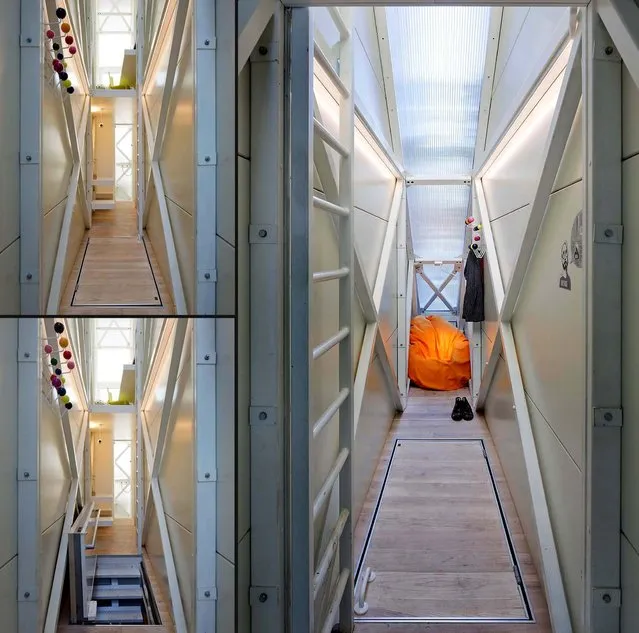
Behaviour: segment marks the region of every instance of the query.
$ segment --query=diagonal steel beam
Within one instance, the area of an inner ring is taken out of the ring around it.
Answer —
[[[157,478],[160,472],[171,424],[174,419],[173,402],[178,376],[185,341],[188,319],[178,319],[176,324],[173,344],[165,394],[153,463],[151,474],[152,478]]]
[[[279,4],[279,0],[238,0],[237,4],[238,18],[237,61],[237,66],[238,74],[243,70],[251,54],[273,15],[276,9]]]

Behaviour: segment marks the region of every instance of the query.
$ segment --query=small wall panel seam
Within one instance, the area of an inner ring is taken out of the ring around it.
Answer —
[[[43,213],[43,218],[46,218],[51,212],[55,210],[64,203],[66,204],[68,197],[69,196],[65,196],[51,208]]]
[[[0,255],[4,253],[7,250],[20,239],[20,235],[17,235],[14,239],[5,246],[4,245],[1,249],[0,247]]]

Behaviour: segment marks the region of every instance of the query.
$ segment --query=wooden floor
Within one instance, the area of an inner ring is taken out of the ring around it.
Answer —
[[[61,315],[114,316],[150,315],[166,315],[176,313],[165,282],[160,272],[156,256],[146,234],[140,242],[137,236],[137,217],[133,205],[119,202],[113,210],[93,211],[92,228],[86,233],[62,297]]]
[[[466,390],[455,392],[429,392],[411,388],[407,410],[394,421],[384,448],[355,531],[355,550],[358,555],[362,552],[388,467],[393,448],[397,439],[483,439],[515,548],[534,617],[535,622],[507,623],[380,623],[356,621],[355,633],[378,633],[382,631],[407,633],[552,633],[545,599],[516,510],[512,501],[495,448],[483,419],[477,415],[473,421],[452,422],[450,415],[456,395],[470,396]],[[456,516],[462,521],[460,513],[469,500],[463,497],[456,505],[453,499],[439,508],[432,508],[424,523],[432,537],[427,541],[428,551],[423,553],[422,560],[429,560],[433,569],[438,563],[444,571],[457,564],[450,550],[452,528],[441,530],[436,524],[450,524],[451,518]],[[424,526],[407,520],[407,509],[399,504],[395,516],[387,515],[384,537],[387,543],[394,542],[397,556],[402,556],[402,570],[410,569],[415,552],[411,550],[415,536]],[[466,565],[473,567],[504,564],[503,551],[500,544],[499,555],[492,563],[485,553],[493,546],[486,540],[494,536],[493,530],[486,530],[484,524],[494,518],[479,514],[475,517],[476,525],[471,529],[465,529],[465,538],[470,539],[475,557],[467,559]],[[466,581],[448,582],[449,594],[445,594],[445,584],[440,577],[437,587],[437,599],[440,605],[447,601],[456,602],[463,607],[464,597],[472,604],[474,587]],[[445,467],[449,478],[466,480],[468,463]],[[381,590],[374,589],[377,579],[368,587],[369,605],[373,598],[380,598]],[[433,586],[424,586],[423,601],[432,599]],[[421,494],[420,486],[412,483],[411,494]],[[483,597],[489,600],[494,593],[486,594],[486,586],[482,584]],[[453,474],[458,466],[459,475]],[[485,604],[486,609],[496,606]],[[406,587],[403,591],[415,589]],[[459,552],[464,548],[460,543]],[[429,467],[424,465],[424,473]]]
[[[95,549],[91,552],[96,555],[137,555],[137,542],[136,531],[133,520],[120,519],[116,519],[112,526],[100,526],[98,530]]]

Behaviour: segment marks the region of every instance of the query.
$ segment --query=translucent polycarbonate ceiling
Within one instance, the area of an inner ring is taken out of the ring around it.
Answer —
[[[486,7],[387,7],[387,16],[392,67],[405,168],[412,174],[434,176],[467,175],[472,169],[487,41],[490,9]]]
[[[490,12],[489,7],[390,7],[386,9],[390,49],[404,167],[409,175],[424,178],[452,178],[467,177],[472,173],[487,43]],[[415,257],[431,260],[452,260],[463,256],[465,228],[464,220],[468,213],[471,188],[459,185],[411,185],[408,190],[408,211]],[[460,274],[446,286],[444,294],[456,311],[458,305]],[[447,267],[425,267],[424,271],[437,286],[449,276]],[[419,279],[421,308],[432,294],[423,280]],[[449,310],[438,298],[428,310]]]

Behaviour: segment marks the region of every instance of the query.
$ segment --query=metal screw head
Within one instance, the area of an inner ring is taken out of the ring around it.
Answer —
[[[32,38],[28,37],[27,39],[26,37],[26,43],[30,44],[31,42],[32,44]]]
[[[260,46],[258,50],[259,54],[262,55],[266,55],[268,51],[267,47],[265,46]]]
[[[261,412],[260,412],[258,417],[259,417],[260,420],[266,420],[267,418],[267,413],[263,411]]]
[[[204,479],[209,479],[210,477],[210,473],[206,472],[204,476],[206,478]]]
[[[614,48],[611,46],[607,46],[604,50],[605,54],[608,56],[612,55],[614,51]]]
[[[31,273],[27,273],[26,278],[27,280],[31,280],[32,279],[32,275]]]
[[[607,412],[606,414],[605,412],[604,419],[607,421],[611,421],[613,418],[612,414],[609,412]]]
[[[206,590],[204,593],[204,595],[206,598],[210,597],[210,591]]]
[[[204,278],[208,280],[209,278],[210,280],[210,273],[205,273],[204,276]]]
[[[29,162],[33,159],[32,158],[31,155],[26,155],[26,161]]]
[[[268,595],[264,592],[262,592],[259,596],[258,598],[259,602],[264,603],[268,600]]]
[[[210,41],[209,39],[205,39],[204,44],[205,46],[209,46],[210,45]]]
[[[266,237],[268,233],[267,232],[265,229],[261,229],[258,233],[259,237],[264,238]]]
[[[23,474],[25,478],[29,478],[30,477],[30,473],[26,471]]]
[[[613,236],[613,232],[612,229],[609,228],[604,231],[604,236],[609,238]]]
[[[210,355],[206,354],[204,357],[204,360],[207,361],[210,359]]]
[[[29,593],[28,591],[24,593],[24,597],[27,598],[31,597],[30,596],[30,591]]]
[[[604,603],[609,604],[612,600],[610,594],[606,593],[607,594],[603,594],[602,599]]]
[[[204,161],[208,163],[209,162],[211,161],[210,156],[205,156],[204,159]]]
[[[30,354],[29,352],[25,352],[24,355],[25,358],[30,358]]]

